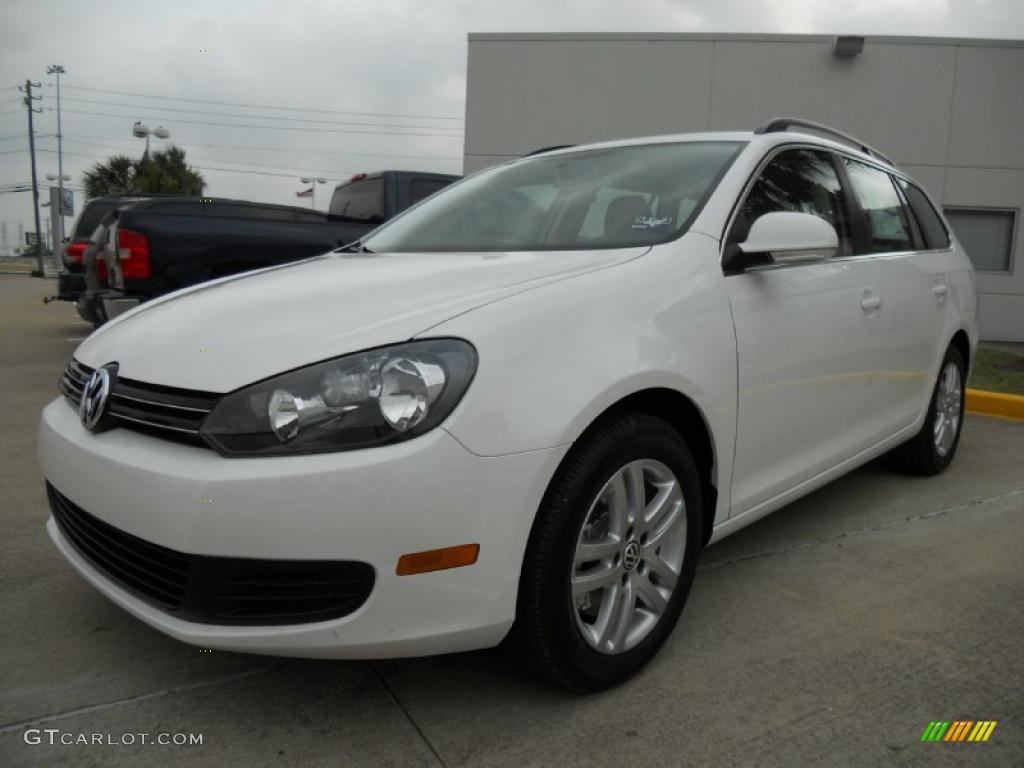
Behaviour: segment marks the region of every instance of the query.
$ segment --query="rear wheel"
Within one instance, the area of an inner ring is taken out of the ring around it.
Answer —
[[[599,690],[626,680],[652,658],[676,624],[693,579],[701,538],[701,503],[699,478],[691,454],[677,433],[667,423],[646,414],[619,414],[589,431],[572,449],[547,491],[532,532],[522,572],[516,623],[509,639],[517,650],[552,680],[576,690]]]
[[[919,433],[899,449],[898,454],[903,466],[910,471],[924,475],[934,475],[943,472],[953,460],[960,438],[964,408],[966,367],[962,354],[955,346],[950,346],[943,360],[924,423]]]

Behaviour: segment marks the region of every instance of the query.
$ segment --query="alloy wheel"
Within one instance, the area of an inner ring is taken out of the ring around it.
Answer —
[[[686,507],[679,479],[664,463],[651,459],[639,459],[620,467],[605,484],[590,506],[577,542],[572,564],[571,583],[572,606],[578,630],[589,646],[603,654],[619,654],[629,650],[646,638],[658,623],[672,597],[682,568],[686,546]]]
[[[963,394],[960,368],[951,361],[946,364],[940,377],[935,404],[935,419],[933,425],[933,438],[936,451],[940,457],[945,457],[954,445],[961,422],[962,398]]]

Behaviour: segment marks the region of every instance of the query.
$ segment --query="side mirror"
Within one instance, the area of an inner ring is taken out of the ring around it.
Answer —
[[[833,226],[822,218],[811,214],[791,212],[774,212],[765,214],[755,220],[749,231],[746,241],[737,245],[731,255],[731,271],[742,271],[745,267],[763,264],[788,264],[820,261],[833,257],[838,250],[838,236]]]

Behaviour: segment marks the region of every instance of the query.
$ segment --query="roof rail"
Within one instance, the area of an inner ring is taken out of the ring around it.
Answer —
[[[854,146],[867,154],[871,155],[891,165],[895,166],[894,162],[888,157],[873,147],[850,135],[825,125],[800,118],[790,117],[773,118],[767,123],[755,129],[754,134],[761,134],[783,132],[792,127],[805,128],[837,138],[846,143]]]

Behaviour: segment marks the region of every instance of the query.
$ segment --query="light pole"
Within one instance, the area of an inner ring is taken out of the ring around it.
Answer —
[[[311,208],[315,209],[315,192],[316,184],[325,184],[327,180],[326,178],[316,177],[300,177],[300,182],[304,184],[311,184],[310,193],[311,191]]]
[[[141,138],[145,138],[146,142],[143,158],[148,158],[150,143],[150,136],[152,135],[161,139],[165,139],[169,138],[170,134],[169,130],[161,126],[154,129],[149,128],[140,121],[136,121],[133,125],[132,133],[136,137]]]
[[[56,74],[57,102],[57,128],[58,150],[58,194],[60,199],[58,214],[59,231],[56,235],[62,243],[64,232],[63,199],[63,181],[70,179],[63,174],[62,154],[61,100],[60,95],[60,75],[67,73],[62,65],[49,65],[46,70],[47,74]]]

